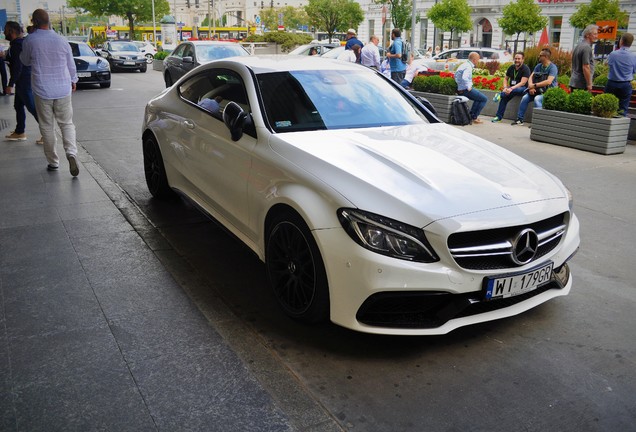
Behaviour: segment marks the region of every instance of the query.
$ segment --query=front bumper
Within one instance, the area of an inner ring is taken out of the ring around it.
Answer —
[[[79,78],[78,82],[82,84],[100,84],[107,83],[111,81],[111,74],[109,70],[97,71],[81,71],[77,70],[78,78]]]
[[[428,264],[405,261],[379,255],[362,248],[350,239],[344,230],[336,229],[313,231],[321,249],[330,287],[331,321],[337,324],[354,330],[368,333],[406,335],[424,335],[445,334],[459,327],[517,315],[555,297],[567,295],[572,287],[572,278],[565,264],[575,253],[579,244],[579,225],[577,217],[572,215],[566,235],[557,248],[540,259],[509,272],[525,271],[549,260],[553,261],[555,273],[563,269],[567,274],[562,282],[555,280],[527,294],[499,300],[483,301],[482,284],[485,277],[503,274],[501,270],[466,270],[447,260]]]
[[[147,66],[145,57],[141,57],[143,58],[133,60],[129,60],[113,59],[110,60],[112,68],[123,69],[138,69]]]

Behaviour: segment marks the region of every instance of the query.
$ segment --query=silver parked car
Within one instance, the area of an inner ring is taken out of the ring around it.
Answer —
[[[421,58],[414,60],[414,64],[425,66],[430,70],[443,71],[455,71],[463,62],[467,60],[470,53],[475,52],[479,53],[482,61],[487,62],[496,61],[500,63],[513,62],[513,58],[511,54],[504,50],[488,48],[470,47],[464,47],[460,48],[447,50],[431,58]]]
[[[369,68],[328,58],[281,56],[237,56],[199,66],[147,104],[142,127],[144,169],[148,187],[155,198],[168,198],[177,191],[217,220],[264,261],[274,297],[287,315],[308,322],[329,320],[346,328],[369,333],[422,335],[447,333],[458,327],[513,316],[570,291],[573,282],[567,263],[579,247],[579,225],[568,189],[554,176],[515,154],[460,129],[441,122],[407,91]]]
[[[105,42],[99,52],[102,57],[106,58],[110,65],[112,71],[123,70],[138,70],[141,72],[146,72],[147,68],[147,63],[144,55],[134,43],[129,41],[110,40]]]
[[[234,42],[214,41],[186,41],[178,45],[169,56],[164,59],[164,80],[167,88],[169,87],[180,78],[188,72],[198,66],[215,60],[237,56],[247,56],[251,54],[238,43]]]

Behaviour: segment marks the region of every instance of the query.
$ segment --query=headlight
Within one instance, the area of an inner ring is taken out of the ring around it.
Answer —
[[[570,212],[573,210],[573,196],[570,190],[566,187],[565,188],[567,193],[568,199],[568,204]]]
[[[338,209],[339,220],[344,229],[355,242],[367,249],[377,253],[405,260],[428,263],[440,260],[428,242],[422,229],[415,227],[378,215],[355,209]]]
[[[101,69],[109,69],[109,63],[103,60],[99,59],[98,59],[96,63],[98,68]]]

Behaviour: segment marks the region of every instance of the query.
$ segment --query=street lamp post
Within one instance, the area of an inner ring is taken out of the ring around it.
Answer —
[[[156,27],[155,8],[155,4],[154,0],[152,0],[152,6],[153,26],[153,41],[155,49],[157,48],[157,42]]]

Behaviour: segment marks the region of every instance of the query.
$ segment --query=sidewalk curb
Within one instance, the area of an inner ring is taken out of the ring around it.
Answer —
[[[237,317],[216,290],[201,277],[187,260],[178,254],[127,193],[107,174],[82,145],[78,141],[78,156],[86,173],[90,174],[145,243],[212,326],[223,338],[257,380],[271,396],[297,430],[304,431],[313,431],[338,432],[346,430],[311,393],[296,374],[284,365],[273,350],[269,349],[261,337]],[[203,299],[197,294],[201,287],[213,295]]]

